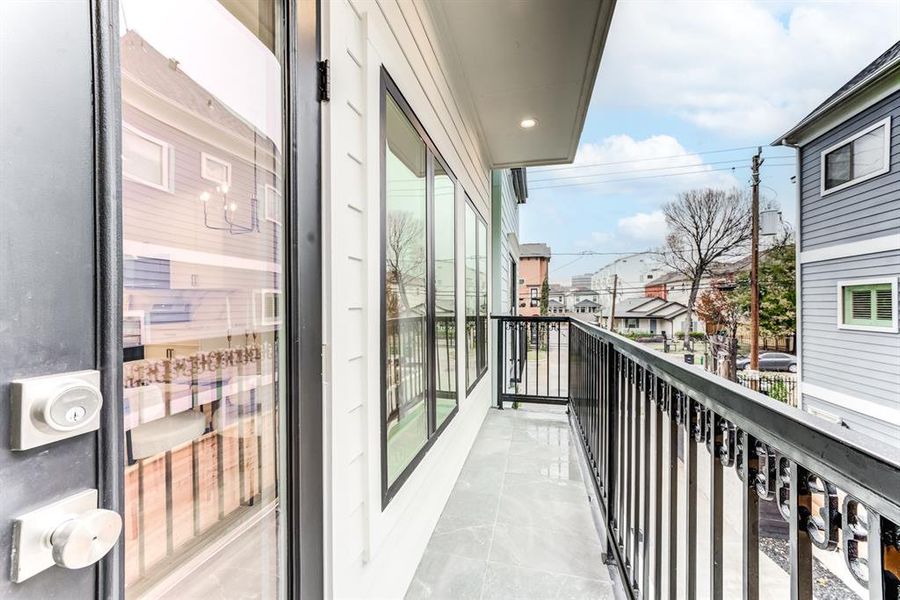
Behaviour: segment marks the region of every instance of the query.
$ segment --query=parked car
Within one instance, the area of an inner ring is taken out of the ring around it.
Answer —
[[[759,354],[759,369],[762,371],[787,371],[793,373],[797,372],[797,360],[796,356],[784,353],[776,352],[767,352]],[[750,359],[745,357],[740,357],[736,362],[736,366],[738,370],[744,370],[749,367]]]

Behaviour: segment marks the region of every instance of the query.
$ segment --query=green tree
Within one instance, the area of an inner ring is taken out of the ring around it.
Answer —
[[[545,277],[542,284],[540,298],[540,305],[539,303],[540,311],[540,315],[544,316],[548,314],[549,310],[549,298],[550,290],[548,278]]]
[[[796,328],[796,284],[795,249],[794,243],[787,234],[768,250],[761,254],[759,269],[760,307],[760,331],[763,336],[777,337],[794,335]],[[750,314],[750,295],[749,272],[744,272],[737,278],[735,290],[731,292],[734,301],[743,313]]]

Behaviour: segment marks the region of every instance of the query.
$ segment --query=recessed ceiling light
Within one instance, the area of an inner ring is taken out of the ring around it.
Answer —
[[[529,129],[535,127],[538,123],[536,119],[532,118],[524,118],[520,123],[520,127],[525,129]]]

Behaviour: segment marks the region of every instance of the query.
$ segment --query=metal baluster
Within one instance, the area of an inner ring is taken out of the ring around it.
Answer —
[[[884,574],[883,525],[887,524],[879,515],[870,509],[866,507],[866,517],[868,524],[866,536],[867,540],[868,589],[870,600],[881,600],[886,597]]]
[[[790,558],[790,594],[791,600],[806,600],[812,598],[812,546],[807,530],[807,520],[812,513],[811,498],[807,484],[807,478],[808,474],[804,468],[790,461],[790,518],[789,522]]]
[[[662,524],[662,495],[663,473],[663,412],[666,408],[665,403],[664,390],[654,376],[654,394],[656,402],[655,419],[655,438],[654,449],[655,453],[654,466],[654,473],[655,489],[653,506],[654,512],[654,561],[653,578],[654,598],[658,600],[662,599],[662,537],[663,533]],[[644,590],[646,594],[650,590]]]
[[[698,414],[696,402],[690,397],[686,398],[685,458],[686,484],[686,500],[685,571],[686,599],[695,600],[696,596],[696,565],[697,497],[697,444],[694,436],[695,426],[695,418]]]
[[[669,533],[669,566],[668,599],[673,600],[677,597],[678,532],[677,509],[678,483],[678,437],[680,426],[675,414],[682,410],[682,398],[680,393],[675,393],[671,387],[667,385],[667,395],[670,409],[668,417],[669,423],[669,513],[668,517]]]
[[[545,332],[547,344],[546,351],[546,363],[545,367],[546,371],[546,395],[551,397],[550,388],[550,375],[549,371],[550,361],[550,324],[548,321],[545,325]]]
[[[632,513],[631,522],[633,542],[632,553],[632,587],[638,589],[639,564],[641,553],[640,543],[641,537],[640,524],[641,476],[641,371],[635,363],[632,372],[633,376],[631,380],[633,413],[632,417],[633,425],[633,442],[631,452],[634,476],[632,491]]]
[[[713,599],[721,599],[723,595],[723,546],[722,542],[723,534],[723,467],[719,455],[719,450],[724,442],[722,425],[726,425],[715,412],[709,411],[707,419],[710,450],[710,546],[711,563],[710,572],[710,594]]]
[[[742,576],[743,600],[759,600],[759,496],[756,490],[756,477],[759,467],[759,458],[756,451],[757,440],[745,432],[738,432],[739,439],[742,446],[739,456],[741,457],[740,464],[736,465],[740,470],[740,476],[743,488],[742,501]]]
[[[643,552],[642,567],[643,582],[641,588],[641,596],[647,596],[649,592],[649,576],[650,570],[649,566],[650,528],[650,474],[651,423],[651,413],[653,408],[651,402],[655,388],[651,386],[652,382],[650,374],[645,371],[642,378],[643,396],[644,438],[643,455],[644,474],[643,487],[643,523],[641,535],[642,548]]]
[[[628,359],[624,362],[625,392],[625,427],[624,466],[624,484],[622,490],[622,496],[625,501],[624,506],[623,534],[624,538],[624,558],[626,571],[630,577],[634,567],[631,557],[632,530],[634,526],[632,517],[633,489],[632,483],[633,461],[633,424],[634,420],[633,409],[633,387],[632,372],[633,362]]]

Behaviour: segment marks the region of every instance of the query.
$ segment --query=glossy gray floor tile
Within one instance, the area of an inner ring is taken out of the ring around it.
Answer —
[[[588,600],[613,598],[607,567],[601,561],[601,550],[564,409],[527,406],[518,410],[490,411],[480,431],[409,588],[407,598],[455,598],[544,600],[557,599]]]

